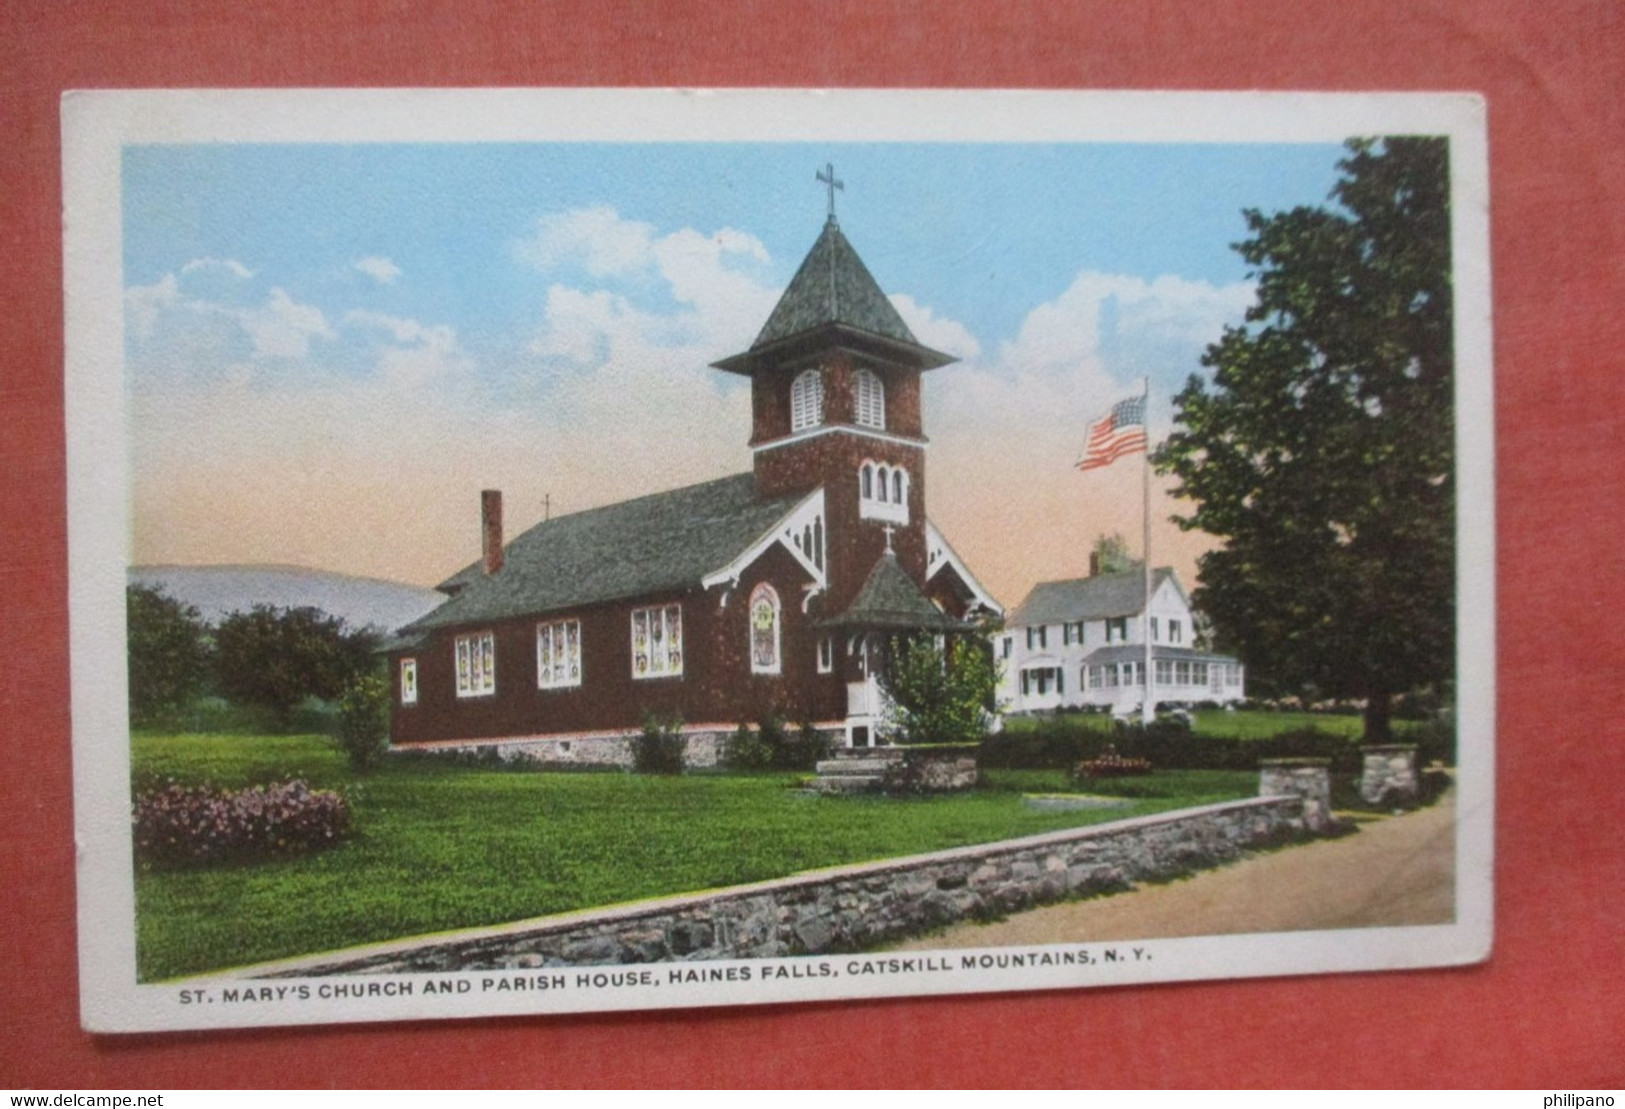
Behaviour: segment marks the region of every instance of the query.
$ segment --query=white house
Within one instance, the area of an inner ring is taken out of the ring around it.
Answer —
[[[999,698],[1006,711],[1020,713],[1067,707],[1104,706],[1122,716],[1138,710],[1145,697],[1144,576],[1139,569],[1037,584],[1009,618],[995,645],[1001,664]],[[1236,659],[1196,648],[1195,618],[1187,593],[1171,567],[1154,571],[1150,610],[1154,702],[1236,702],[1245,698],[1243,668]]]

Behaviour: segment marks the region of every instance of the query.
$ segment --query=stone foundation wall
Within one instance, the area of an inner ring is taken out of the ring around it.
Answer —
[[[1243,800],[1006,841],[841,868],[708,893],[666,898],[621,908],[597,910],[425,940],[410,940],[245,970],[256,977],[296,977],[365,973],[403,973],[791,956],[863,948],[968,918],[990,917],[1077,895],[1121,889],[1137,881],[1171,877],[1236,858],[1248,847],[1305,833],[1304,802],[1298,795]]]
[[[493,756],[509,762],[523,760],[564,768],[608,766],[630,768],[633,764],[633,734],[618,734],[524,737],[496,742],[475,740],[432,745],[412,745],[402,749],[454,755]],[[685,733],[685,766],[698,769],[715,768],[723,763],[731,731],[707,730]]]

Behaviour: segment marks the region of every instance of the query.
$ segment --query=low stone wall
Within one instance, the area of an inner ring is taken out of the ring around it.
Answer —
[[[1243,800],[1000,842],[852,866],[706,893],[661,899],[613,909],[589,911],[455,935],[405,941],[254,968],[243,972],[254,977],[297,977],[365,973],[401,973],[773,957],[859,949],[968,918],[990,917],[1077,895],[1122,889],[1137,881],[1170,877],[1237,858],[1246,848],[1306,833],[1303,801],[1298,795]]]
[[[903,753],[883,775],[881,788],[886,792],[901,793],[930,793],[963,791],[974,788],[980,779],[975,751],[903,747],[894,749]]]
[[[1409,807],[1416,805],[1420,796],[1420,780],[1418,768],[1418,747],[1410,744],[1365,746],[1361,748],[1363,762],[1360,792],[1362,800],[1371,805],[1382,804]]]

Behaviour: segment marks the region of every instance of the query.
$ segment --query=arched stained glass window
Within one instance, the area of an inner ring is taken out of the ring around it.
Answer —
[[[866,462],[861,469],[861,497],[865,500],[873,499],[874,494],[873,490],[874,480],[874,467]]]
[[[791,431],[800,431],[819,426],[823,421],[823,389],[821,372],[815,368],[799,374],[792,383],[791,396]]]
[[[780,672],[780,603],[776,591],[768,583],[761,583],[753,590],[749,607],[751,668],[753,673],[776,674]]]
[[[886,425],[884,388],[878,376],[870,369],[860,368],[854,374],[856,420],[859,425],[883,430]]]
[[[904,503],[904,475],[902,469],[894,470],[892,477],[893,489],[892,502],[899,505]]]
[[[883,503],[887,502],[889,497],[890,474],[887,467],[883,465],[878,470],[877,499]]]

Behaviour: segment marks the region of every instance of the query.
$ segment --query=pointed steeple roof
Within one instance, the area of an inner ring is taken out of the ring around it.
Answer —
[[[877,562],[846,612],[823,622],[827,626],[838,626],[880,629],[949,631],[964,630],[968,625],[947,615],[929,600],[899,564],[894,552],[888,549]]]
[[[920,344],[831,216],[748,351],[713,363],[717,368],[748,374],[756,356],[816,335],[837,332],[861,345],[870,345],[927,369],[953,362],[953,358]]]

